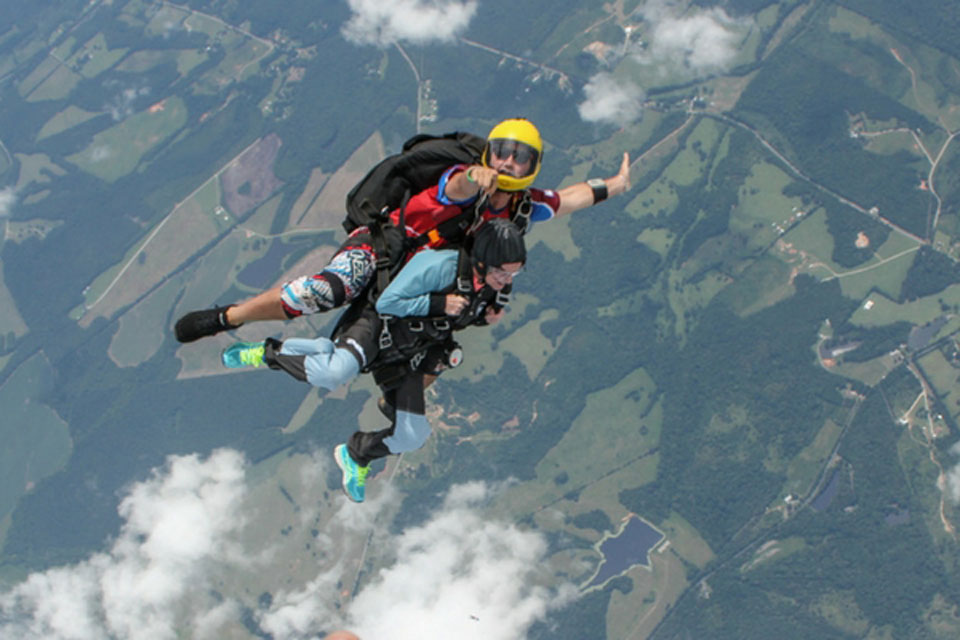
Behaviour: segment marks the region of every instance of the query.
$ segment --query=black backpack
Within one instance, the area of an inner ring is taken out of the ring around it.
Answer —
[[[401,152],[386,158],[371,169],[368,173],[346,196],[346,218],[342,224],[348,234],[359,227],[383,220],[389,212],[398,209],[402,211],[410,197],[436,184],[445,170],[456,164],[479,164],[486,141],[484,138],[465,132],[454,132],[439,136],[418,134],[405,142]]]

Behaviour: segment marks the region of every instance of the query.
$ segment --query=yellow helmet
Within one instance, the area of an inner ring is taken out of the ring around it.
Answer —
[[[496,125],[489,133],[482,157],[482,162],[485,167],[491,167],[491,154],[503,159],[512,156],[519,166],[529,163],[524,175],[516,176],[503,173],[498,174],[498,189],[505,191],[517,191],[525,189],[533,183],[540,169],[543,152],[543,144],[538,130],[529,120],[521,118],[506,119]]]

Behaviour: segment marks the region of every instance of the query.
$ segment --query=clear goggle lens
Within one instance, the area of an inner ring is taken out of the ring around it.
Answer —
[[[523,271],[522,268],[516,271],[511,272],[497,267],[488,267],[487,271],[487,275],[503,281],[511,281]]]

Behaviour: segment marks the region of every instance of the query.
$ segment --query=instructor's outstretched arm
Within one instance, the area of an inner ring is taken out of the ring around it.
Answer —
[[[629,154],[625,152],[618,174],[605,179],[597,179],[573,184],[558,191],[560,199],[560,205],[556,215],[557,217],[569,214],[581,209],[591,206],[606,198],[619,195],[630,189],[630,165]],[[590,185],[595,181],[597,185]]]

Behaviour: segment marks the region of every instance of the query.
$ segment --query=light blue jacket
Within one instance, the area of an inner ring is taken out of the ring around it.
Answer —
[[[426,249],[416,254],[402,269],[377,300],[376,309],[379,314],[399,317],[430,316],[430,294],[445,290],[456,282],[459,250],[434,250]]]

